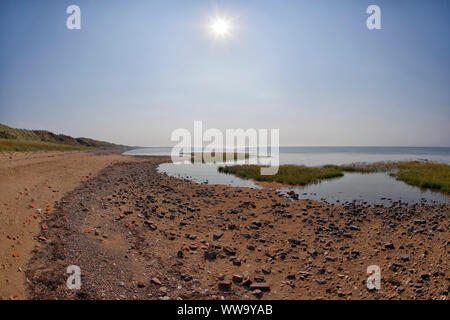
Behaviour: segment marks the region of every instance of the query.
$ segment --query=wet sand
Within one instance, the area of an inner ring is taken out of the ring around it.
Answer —
[[[351,204],[340,206],[312,201],[288,198],[269,188],[260,190],[212,185],[203,185],[162,175],[155,170],[160,163],[168,161],[169,157],[146,157],[110,165],[85,179],[33,223],[40,233],[33,244],[37,245],[26,268],[28,298],[41,299],[309,299],[447,299],[450,284],[448,260],[449,240],[449,205],[422,206],[364,207]],[[82,286],[78,291],[66,289],[66,267],[75,264],[81,268]],[[381,290],[370,290],[366,287],[367,269],[371,264],[381,267]]]

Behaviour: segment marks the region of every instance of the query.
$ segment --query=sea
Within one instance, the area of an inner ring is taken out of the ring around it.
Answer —
[[[386,173],[371,173],[367,174],[355,173],[345,173],[343,177],[323,181],[303,187],[281,188],[280,192],[294,191],[303,199],[308,199],[337,204],[352,202],[362,203],[372,205],[382,205],[389,206],[398,201],[410,204],[419,203],[435,204],[440,203],[450,203],[450,197],[444,193],[427,189],[422,189],[397,180]],[[450,164],[450,148],[443,147],[326,147],[279,147],[279,164],[290,164],[312,166],[321,166],[327,164],[334,164],[338,165],[354,163],[370,163],[382,161],[395,161],[426,160],[441,163]],[[218,167],[225,164],[192,164],[188,161],[178,161],[174,163],[170,161],[160,165],[157,170],[167,175],[204,184],[221,184],[235,187],[262,188],[250,180],[244,180],[231,175],[218,172]],[[140,148],[128,151],[125,154],[142,156],[153,155],[171,155],[172,147],[155,147],[153,148]]]

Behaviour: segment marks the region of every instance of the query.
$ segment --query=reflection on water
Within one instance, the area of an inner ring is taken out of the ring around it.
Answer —
[[[187,179],[199,183],[216,184],[220,184],[237,187],[241,187],[260,188],[260,187],[256,185],[250,180],[244,180],[234,176],[220,173],[216,170],[220,165],[208,164],[192,164],[188,162],[186,163],[177,163],[179,164],[167,163],[161,164],[158,168],[158,172],[165,173],[176,178]]]
[[[321,183],[307,186],[303,188],[283,189],[283,191],[293,190],[302,198],[304,198],[321,201],[325,200],[330,203],[336,203],[351,202],[355,200],[360,203],[365,202],[369,204],[376,204],[389,205],[393,202],[400,201],[411,204],[420,202],[423,200],[430,204],[435,202],[440,203],[449,203],[449,197],[441,193],[428,190],[424,190],[417,187],[411,186],[403,182],[399,181],[385,173],[372,173],[368,174],[350,173],[345,173],[344,177],[325,181]]]
[[[450,203],[450,197],[441,193],[410,186],[384,173],[361,174],[357,173],[345,173],[344,177],[323,181],[319,184],[311,185],[302,188],[298,187],[285,189],[281,191],[293,190],[302,198],[337,203],[350,202],[354,200],[371,204],[378,204],[389,205],[393,202],[400,201],[410,203],[418,203],[423,200],[429,203]],[[318,166],[326,164],[347,164],[357,162],[395,161],[426,159],[450,164],[450,148],[420,148],[398,147],[281,147],[280,151],[280,164],[294,164],[312,166]],[[211,164],[178,164],[166,163],[159,166],[158,170],[171,176],[188,179],[198,183],[221,184],[230,186],[260,188],[251,181],[241,179],[231,175],[223,174],[216,171],[219,165]],[[169,155],[171,148],[151,148],[128,151],[127,154],[142,155]]]
[[[285,188],[280,190],[284,192],[292,190],[298,194],[300,198],[321,201],[325,201],[336,204],[340,203],[357,201],[372,204],[389,205],[393,202],[400,201],[412,204],[424,201],[430,204],[435,203],[450,203],[450,198],[444,194],[437,192],[418,188],[397,180],[386,173],[372,173],[368,174],[352,173],[345,173],[343,177],[323,181],[317,184],[301,187]],[[162,172],[174,177],[188,179],[198,183],[216,184],[220,184],[237,187],[242,187],[261,188],[250,180],[244,180],[232,175],[224,174],[217,171],[218,165],[208,164],[179,164],[165,163],[158,166],[158,171]]]

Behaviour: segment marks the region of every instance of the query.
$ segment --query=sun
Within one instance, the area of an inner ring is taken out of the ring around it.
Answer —
[[[229,34],[230,32],[231,26],[229,21],[223,18],[217,18],[212,22],[211,27],[211,29],[212,33],[218,36],[223,37]]]

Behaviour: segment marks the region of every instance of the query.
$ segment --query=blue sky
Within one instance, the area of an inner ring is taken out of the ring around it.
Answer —
[[[75,136],[85,136],[129,145],[152,146],[171,146],[170,135],[175,128],[192,129],[194,120],[203,120],[205,128],[280,128],[280,145],[363,145],[450,146],[450,61],[449,57],[450,1],[392,1],[336,0],[308,1],[242,0],[238,1],[162,0],[121,0],[21,1],[3,0],[0,5],[0,122],[15,127],[43,129]],[[216,13],[231,18],[233,29],[230,37],[217,40],[206,30],[210,20]],[[367,30],[366,25],[366,9],[372,3],[381,7],[382,30]],[[81,7],[81,30],[67,30],[66,25],[66,7],[75,3]]]

